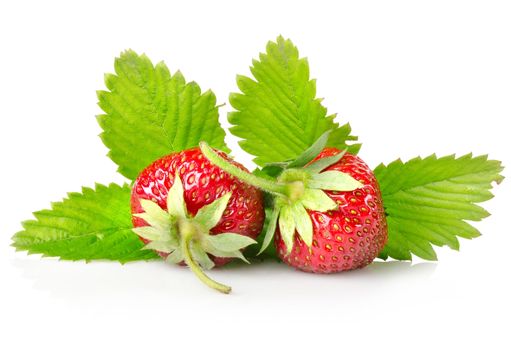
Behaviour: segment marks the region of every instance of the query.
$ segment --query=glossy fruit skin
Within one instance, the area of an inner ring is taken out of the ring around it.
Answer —
[[[261,232],[264,221],[264,212],[262,192],[256,188],[240,181],[210,163],[203,155],[199,148],[193,148],[181,152],[170,154],[159,159],[144,169],[136,180],[132,188],[131,203],[132,214],[143,213],[140,203],[141,199],[152,200],[162,208],[167,209],[166,201],[168,191],[174,183],[174,174],[178,172],[183,184],[185,203],[190,214],[195,215],[199,209],[224,195],[228,192],[233,192],[228,205],[219,223],[211,231],[211,235],[229,232],[247,236],[255,239]],[[216,266],[222,266],[232,260],[231,258],[222,258],[211,256]],[[133,227],[139,227],[148,225],[143,219],[132,216]],[[223,152],[217,151],[220,155],[243,170],[247,171],[242,165],[232,160]],[[164,258],[169,254],[161,252],[157,253]]]
[[[338,203],[339,209],[327,212],[308,211],[313,223],[313,243],[310,249],[296,233],[292,250],[290,254],[286,255],[286,247],[278,229],[275,238],[275,244],[278,256],[287,264],[303,271],[318,273],[331,273],[361,268],[371,263],[383,248],[387,240],[387,224],[380,190],[376,179],[370,168],[358,156],[346,153],[340,161],[324,170],[337,170],[348,174],[364,184],[363,188],[347,192],[324,191],[327,195]],[[311,163],[321,158],[338,154],[340,150],[333,148],[325,148]]]

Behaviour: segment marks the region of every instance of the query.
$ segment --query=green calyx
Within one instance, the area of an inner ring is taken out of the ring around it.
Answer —
[[[167,211],[163,210],[160,206],[150,200],[140,200],[144,213],[134,215],[147,222],[148,226],[133,228],[134,233],[149,241],[143,249],[150,249],[170,254],[166,257],[167,262],[176,264],[184,261],[200,280],[207,285],[223,293],[231,292],[231,287],[224,285],[213,280],[204,273],[203,269],[208,270],[216,266],[208,254],[218,257],[231,258],[239,258],[248,263],[240,250],[257,242],[251,238],[235,233],[226,233],[211,235],[210,230],[218,224],[227,206],[232,193],[228,193],[210,204],[202,207],[193,218],[187,210],[183,194],[183,187],[180,177],[176,174],[173,186],[169,191],[167,199]]]
[[[313,229],[312,221],[306,210],[311,210],[323,212],[337,209],[337,204],[323,190],[342,191],[352,191],[364,185],[347,174],[339,171],[323,171],[328,167],[336,163],[344,156],[345,152],[341,152],[335,156],[325,157],[313,163],[309,164],[324,148],[327,142],[330,132],[326,132],[307,150],[295,160],[288,162],[270,164],[271,171],[276,178],[272,179],[248,173],[236,167],[220,156],[204,142],[200,142],[200,147],[205,157],[212,163],[230,174],[251,185],[259,188],[273,195],[273,209],[266,230],[264,239],[259,254],[263,252],[272,241],[277,225],[287,248],[287,253],[290,253],[293,246],[295,231],[309,247],[312,243]]]

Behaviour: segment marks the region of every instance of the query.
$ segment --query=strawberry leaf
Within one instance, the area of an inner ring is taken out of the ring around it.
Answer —
[[[287,205],[282,207],[280,210],[279,222],[278,222],[281,235],[284,242],[286,246],[288,255],[291,251],[292,247],[294,243],[293,241],[296,228],[296,224],[294,219],[292,210],[291,206]]]
[[[215,96],[210,90],[202,93],[200,87],[194,82],[187,83],[179,71],[172,76],[163,61],[155,65],[146,57],[129,50],[124,52],[115,61],[115,74],[105,74],[105,84],[109,91],[98,91],[99,105],[106,114],[98,115],[98,121],[103,130],[101,137],[105,145],[110,149],[109,156],[118,166],[118,171],[129,179],[133,179],[149,164],[164,155],[197,146],[200,140],[204,140],[217,149],[228,151],[224,141],[225,133],[218,122],[218,109]]]
[[[311,219],[309,215],[302,204],[298,202],[294,204],[291,208],[296,227],[297,232],[302,239],[308,246],[312,246],[313,234],[313,225]]]
[[[179,217],[183,218],[187,217],[187,209],[186,204],[184,198],[184,191],[182,181],[177,171],[174,177],[174,183],[168,192],[167,197],[167,206],[168,216]]]
[[[307,149],[301,154],[296,157],[296,159],[291,162],[287,165],[287,168],[302,168],[317,157],[326,146],[330,135],[332,130],[329,130],[324,133]]]
[[[235,233],[221,233],[223,234],[211,235],[207,237],[208,241],[214,248],[228,252],[242,249],[252,244],[258,243],[252,238]]]
[[[345,173],[338,171],[326,171],[321,173],[313,175],[311,180],[309,180],[308,184],[310,188],[317,189],[329,190],[338,191],[352,191],[363,186],[362,184],[351,176]]]
[[[273,240],[279,217],[280,213],[280,207],[274,206],[272,209],[267,208],[266,215],[265,226],[262,231],[264,233],[259,237],[263,236],[264,238],[257,255],[259,255],[265,251]]]
[[[230,130],[235,136],[241,137],[240,146],[247,152],[255,156],[254,162],[261,166],[266,163],[279,162],[295,159],[312,145],[326,131],[332,130],[327,145],[343,149],[347,148],[352,153],[356,153],[361,146],[357,144],[346,144],[358,138],[352,135],[349,124],[340,126],[334,121],[335,115],[327,115],[327,109],[321,105],[321,99],[316,97],[316,81],[309,78],[309,67],[307,59],[299,57],[298,49],[290,41],[278,36],[277,42],[268,42],[265,53],[260,54],[259,60],[254,60],[251,69],[254,79],[244,76],[237,76],[237,84],[241,92],[230,94],[230,102],[235,111],[230,113],[228,117],[230,123],[234,125]]]
[[[198,244],[192,241],[190,250],[195,261],[203,268],[207,270],[211,269],[215,266],[214,262],[210,259],[208,255],[200,244]]]
[[[232,191],[225,194],[225,195],[211,203],[200,208],[195,216],[195,220],[204,226],[208,230],[210,230],[216,226],[220,220],[225,210],[232,195]]]
[[[488,216],[488,212],[476,204],[487,200],[493,197],[490,191],[493,182],[499,183],[504,179],[500,173],[503,168],[499,161],[488,160],[486,156],[474,157],[470,154],[457,158],[453,155],[439,158],[434,155],[424,158],[416,158],[404,163],[399,159],[386,166],[382,164],[374,170],[380,186],[388,224],[388,243],[379,256],[385,259],[391,257],[400,260],[411,260],[412,254],[428,260],[437,260],[432,245],[441,246],[446,245],[456,250],[460,247],[457,237],[470,239],[480,235],[477,229],[468,224],[465,220],[478,221]]]
[[[114,184],[107,186],[97,184],[95,189],[83,188],[82,193],[71,193],[62,202],[52,203],[52,210],[44,210],[33,213],[36,219],[23,222],[24,230],[17,233],[13,236],[13,246],[18,250],[24,250],[32,254],[42,254],[46,256],[59,257],[65,260],[94,260],[98,259],[115,260],[122,262],[153,259],[157,257],[153,251],[141,250],[143,244],[132,230],[130,203],[130,189],[128,185],[121,186]]]
[[[304,170],[312,174],[316,174],[319,173],[325,169],[341,160],[344,155],[345,155],[346,151],[347,150],[345,150],[334,156],[332,156],[324,157],[305,167]]]

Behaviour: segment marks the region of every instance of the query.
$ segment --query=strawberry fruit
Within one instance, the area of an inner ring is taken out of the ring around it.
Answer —
[[[306,211],[312,220],[313,227],[312,246],[307,246],[299,235],[295,234],[292,248],[289,253],[281,233],[278,227],[275,238],[275,245],[278,256],[286,263],[303,271],[321,273],[329,273],[361,268],[371,263],[383,248],[387,239],[387,227],[380,190],[372,171],[359,157],[346,153],[339,161],[329,166],[325,171],[339,171],[350,175],[364,185],[352,191],[324,191],[339,206],[335,209],[324,212],[310,210]],[[310,165],[323,158],[337,155],[341,152],[334,148],[325,148]]]
[[[261,231],[264,221],[263,197],[260,190],[241,181],[209,162],[197,147],[168,155],[156,161],[141,172],[133,185],[131,203],[134,230],[146,244],[145,249],[153,249],[168,262],[188,265],[192,270],[204,283],[224,293],[230,292],[231,288],[214,281],[205,275],[202,269],[210,269],[215,266],[221,266],[236,258],[246,260],[240,251],[247,246],[256,243],[255,239]],[[247,171],[242,165],[228,158],[225,153],[216,150],[215,154],[242,172]]]

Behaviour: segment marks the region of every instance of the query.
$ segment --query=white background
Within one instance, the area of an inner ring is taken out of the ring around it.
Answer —
[[[310,62],[312,75],[318,79],[318,96],[325,97],[324,104],[343,121],[349,121],[364,145],[360,155],[372,166],[401,157],[473,153],[486,154],[510,166],[511,66],[511,9],[508,1],[369,1],[345,2],[253,1],[162,2],[148,1],[133,2],[5,1],[0,4],[0,150],[1,159],[0,244],[0,349],[56,349],[149,348],[172,349],[219,348],[256,349],[265,348],[424,349],[448,347],[510,349],[511,295],[508,251],[511,244],[509,217],[511,188],[509,179],[495,190],[496,198],[483,205],[494,215],[477,225],[484,235],[473,241],[462,240],[460,253],[441,247],[438,263],[410,262],[376,263],[361,271],[325,276],[305,274],[276,263],[238,265],[212,272],[213,277],[234,286],[233,295],[225,296],[205,288],[187,269],[156,262],[131,264],[64,262],[16,253],[9,245],[11,236],[21,228],[20,222],[71,191],[79,191],[82,185],[123,181],[97,135],[101,131],[93,117],[100,112],[94,91],[104,88],[102,75],[113,70],[113,58],[127,47],[147,54],[155,62],[164,59],[173,72],[180,68],[187,78],[216,93],[219,103],[228,102],[228,93],[236,90],[235,74],[247,74],[250,62],[278,33],[291,38]],[[250,166],[250,158],[238,148],[232,136],[227,141],[237,159]],[[228,106],[221,109],[221,120],[225,125]]]

